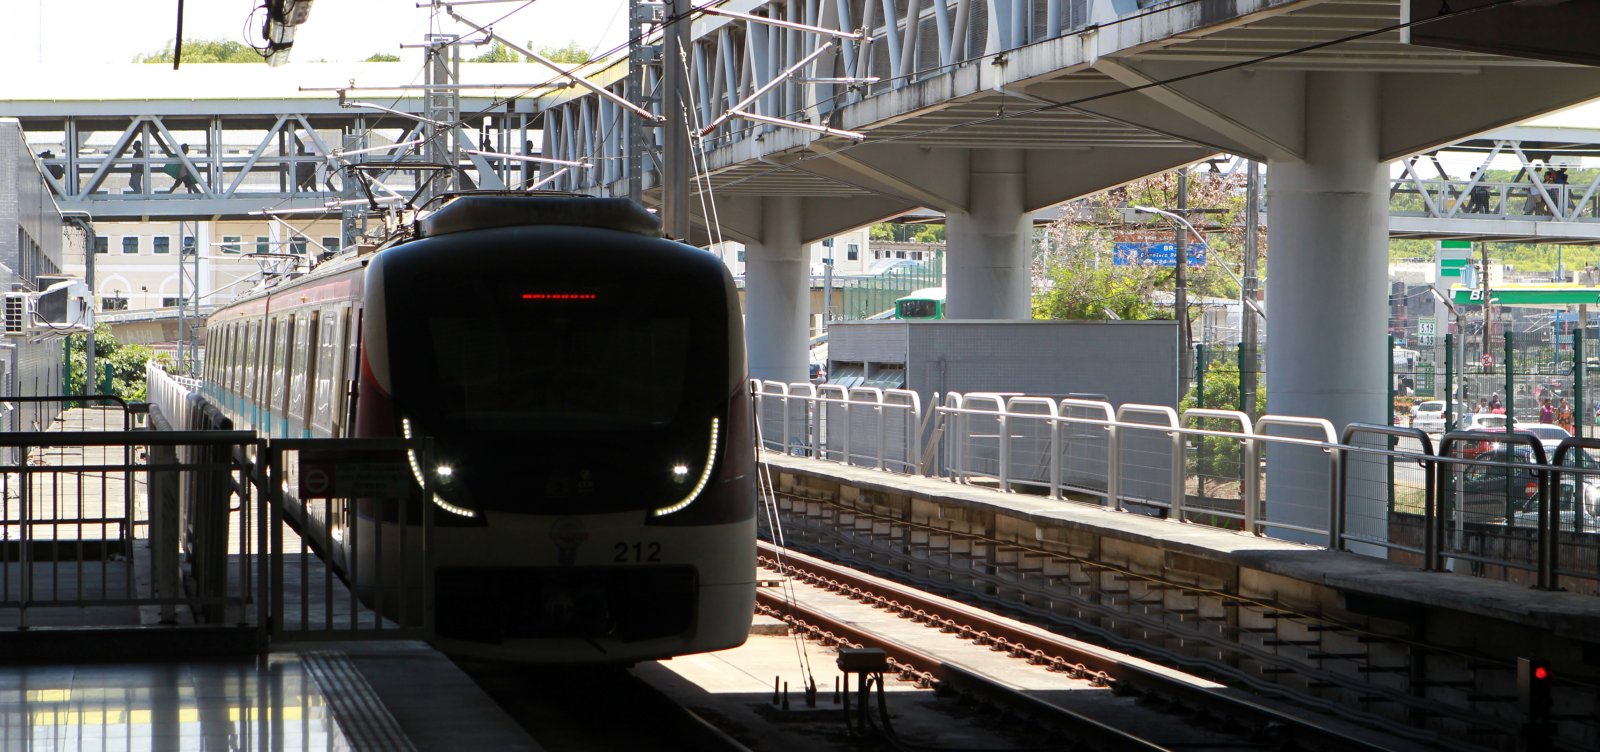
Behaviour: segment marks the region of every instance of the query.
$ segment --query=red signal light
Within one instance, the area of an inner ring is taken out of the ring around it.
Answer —
[[[1540,680],[1548,679],[1550,675],[1547,667],[1543,666],[1536,666],[1533,671],[1533,675],[1535,679]]]
[[[527,292],[520,295],[521,300],[539,301],[592,301],[597,300],[597,295],[592,293],[549,292]]]

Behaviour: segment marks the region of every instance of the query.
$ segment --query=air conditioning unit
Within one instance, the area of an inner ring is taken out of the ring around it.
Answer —
[[[25,292],[4,293],[3,320],[3,329],[0,334],[12,337],[27,336],[33,320],[35,302],[32,294]]]
[[[88,286],[81,281],[63,281],[53,284],[37,295],[34,305],[35,313],[29,321],[35,333],[68,333],[78,331],[89,331],[93,328],[91,299]]]

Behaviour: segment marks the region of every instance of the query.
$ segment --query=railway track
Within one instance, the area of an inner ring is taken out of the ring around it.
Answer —
[[[899,630],[891,637],[875,622],[811,595],[771,588],[758,592],[758,607],[819,639],[844,647],[879,647],[887,653],[891,674],[1001,708],[1051,728],[1076,749],[1127,750],[1244,750],[1248,749],[1349,750],[1420,749],[1424,746],[1357,727],[1276,708],[1226,687],[876,577],[762,543],[761,564],[809,590],[829,592],[921,626],[926,636]],[[1032,688],[1019,676],[1049,672],[1079,685],[1079,691]],[[934,635],[951,636],[978,648],[979,657],[964,657],[936,644]],[[999,663],[981,658],[981,653],[1008,657]]]
[[[1181,582],[1166,581],[1076,557],[1045,545],[996,540],[960,530],[960,524],[938,529],[821,499],[778,493],[780,517],[790,547],[848,563],[854,568],[958,599],[1252,691],[1259,696],[1387,732],[1435,748],[1459,750],[1504,749],[1514,745],[1519,731],[1506,706],[1516,699],[1512,664],[1409,641],[1401,634],[1332,621],[1311,614]],[[1589,721],[1574,717],[1568,720],[1557,749],[1591,749]],[[1564,688],[1583,696],[1587,686],[1573,685]]]

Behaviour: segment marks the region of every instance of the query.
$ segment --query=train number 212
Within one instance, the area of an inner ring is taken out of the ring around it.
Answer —
[[[613,561],[618,563],[641,562],[660,562],[661,544],[657,542],[642,543],[637,541],[630,544],[625,542],[617,542],[614,546],[615,555]]]

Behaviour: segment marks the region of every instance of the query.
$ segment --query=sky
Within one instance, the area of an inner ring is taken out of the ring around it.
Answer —
[[[170,45],[176,30],[177,0],[0,0],[0,60],[10,67],[29,64],[64,65],[128,63],[138,54],[156,52]],[[446,15],[430,25],[430,9],[416,7],[418,0],[314,0],[308,20],[297,33],[290,64],[296,60],[358,61],[380,51],[421,62],[419,50],[400,50],[401,43],[421,43],[428,31],[468,31]],[[458,7],[458,13],[483,25],[505,15],[506,20],[494,25],[495,31],[519,43],[532,42],[535,47],[561,47],[574,41],[590,51],[605,52],[626,41],[626,0],[533,0]],[[261,15],[257,14],[247,36],[245,23],[260,0],[188,0],[185,5],[184,37],[259,42]],[[465,47],[464,57],[479,52]]]

